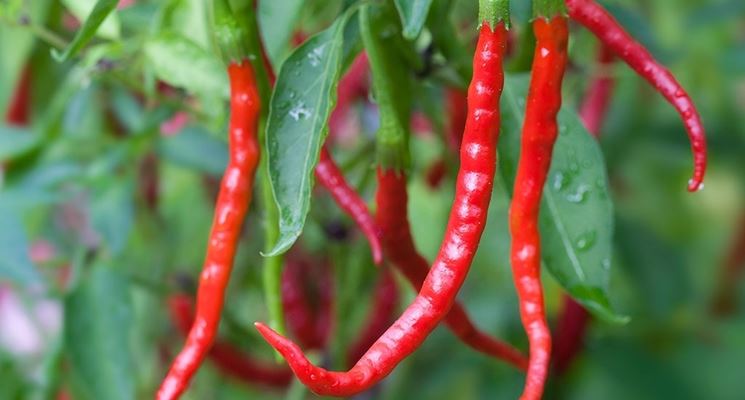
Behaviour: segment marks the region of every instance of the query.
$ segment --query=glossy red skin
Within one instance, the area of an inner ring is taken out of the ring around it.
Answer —
[[[395,278],[391,270],[387,268],[383,268],[375,288],[374,295],[374,301],[371,308],[371,312],[366,324],[363,328],[358,337],[349,347],[347,354],[347,362],[350,366],[355,364],[365,353],[372,344],[385,332],[387,328],[395,319],[399,298],[398,289]]]
[[[22,71],[19,82],[11,99],[9,108],[7,110],[5,119],[7,123],[11,125],[22,126],[27,125],[29,121],[30,84],[31,75],[30,70],[27,66]]]
[[[558,132],[556,117],[561,105],[561,87],[567,60],[567,45],[568,37],[567,20],[561,15],[548,20],[538,17],[533,24],[536,40],[536,45],[523,129],[521,149],[510,212],[510,229],[512,237],[511,259],[514,279],[519,298],[521,319],[528,335],[530,347],[530,360],[522,400],[541,399],[548,372],[551,350],[551,336],[546,322],[543,292],[540,277],[541,258],[538,219],[543,188],[549,171],[553,148]]]
[[[313,391],[321,395],[350,396],[367,390],[384,378],[405,358],[418,348],[451,308],[468,272],[486,222],[496,166],[496,144],[500,125],[499,100],[503,85],[502,59],[504,54],[507,34],[503,24],[498,25],[494,32],[485,23],[481,30],[474,60],[474,77],[469,90],[469,114],[461,151],[461,164],[456,187],[456,194],[445,236],[437,258],[416,298],[399,319],[380,337],[348,372],[329,371],[311,364],[298,346],[261,323],[256,323],[257,328],[267,341],[285,357],[298,378]]]
[[[214,341],[223,307],[224,297],[244,219],[251,200],[253,183],[259,159],[259,146],[257,135],[260,106],[260,99],[253,69],[248,60],[241,63],[231,63],[228,67],[231,92],[231,112],[229,128],[229,162],[222,179],[209,239],[206,257],[198,288],[196,317],[182,350],[174,361],[169,372],[158,391],[157,399],[162,400],[179,398],[207,354]]]
[[[408,203],[406,176],[401,172],[390,170],[385,171],[379,168],[377,173],[378,179],[378,191],[376,195],[377,212],[377,222],[381,229],[385,256],[407,279],[416,290],[421,289],[429,271],[429,263],[417,250],[414,243],[409,224],[407,207]],[[473,349],[493,357],[504,360],[522,370],[527,369],[527,358],[510,345],[488,335],[478,329],[473,323],[462,305],[456,300],[443,320],[449,329],[462,341]]]
[[[327,189],[334,199],[338,206],[350,216],[362,231],[370,245],[374,261],[377,265],[382,262],[382,250],[378,233],[379,230],[373,219],[364,200],[347,182],[342,172],[335,163],[327,149],[323,147],[320,154],[320,159],[315,170],[315,175],[319,183]]]
[[[607,71],[613,62],[614,56],[611,50],[606,46],[602,44],[598,60],[598,70],[593,77],[588,89],[580,106],[579,112],[580,118],[586,128],[594,137],[598,138],[600,134],[600,130],[608,109],[612,95],[615,83],[614,79]]]
[[[292,381],[292,374],[289,369],[270,364],[263,364],[229,343],[217,340],[210,350],[208,356],[216,368],[225,374],[248,384],[258,384],[271,387],[284,388]],[[193,301],[188,295],[173,295],[168,300],[170,318],[182,334],[186,335],[190,330],[194,317]]]
[[[657,61],[653,57],[644,46],[639,43],[600,5],[593,0],[565,0],[571,18],[583,25],[597,36],[599,40],[647,81],[672,104],[681,116],[687,131],[691,144],[694,160],[694,171],[688,185],[688,190],[694,192],[702,188],[707,162],[707,148],[704,128],[697,110],[691,98],[671,73]]]

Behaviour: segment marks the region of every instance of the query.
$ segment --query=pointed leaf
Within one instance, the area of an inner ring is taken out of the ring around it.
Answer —
[[[411,40],[416,38],[420,33],[427,19],[432,0],[395,0],[395,4],[401,18],[404,30],[403,31],[403,36],[407,39]]]
[[[542,257],[547,269],[570,294],[596,316],[608,321],[623,322],[627,319],[612,310],[607,293],[607,288],[610,271],[613,224],[613,210],[610,198],[604,160],[598,143],[585,129],[575,112],[564,107],[558,117],[560,132],[554,149],[552,164],[544,191],[540,217]],[[520,146],[520,135],[524,119],[524,109],[529,79],[527,75],[507,76],[502,103],[505,129],[500,140],[500,170],[504,177],[510,192],[513,188]]]
[[[97,399],[126,400],[135,398],[134,366],[132,361],[130,343],[130,333],[133,319],[128,280],[122,274],[110,269],[96,266],[93,271],[65,301],[64,324],[64,340],[71,366],[86,398]]]
[[[267,155],[273,194],[279,209],[279,220],[280,236],[274,248],[265,255],[274,256],[286,251],[295,241],[302,231],[310,205],[311,190],[314,183],[314,169],[319,159],[320,149],[328,131],[328,118],[336,102],[336,89],[345,57],[345,27],[357,8],[350,8],[328,28],[312,37],[292,53],[281,66],[278,76],[276,88],[271,100],[266,139]]]

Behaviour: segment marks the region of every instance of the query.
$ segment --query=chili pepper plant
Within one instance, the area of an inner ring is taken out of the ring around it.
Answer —
[[[4,0],[0,6],[0,399],[310,399],[334,397],[365,399],[741,399],[745,389],[741,368],[745,347],[745,4],[736,0],[78,0],[45,1]]]

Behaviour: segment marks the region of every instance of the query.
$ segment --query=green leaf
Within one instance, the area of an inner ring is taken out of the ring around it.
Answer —
[[[29,257],[29,248],[24,227],[18,215],[19,211],[5,203],[0,203],[0,247],[0,277],[0,281],[6,280],[20,286],[28,286],[39,281],[39,276],[34,266]]]
[[[96,4],[96,0],[62,0],[62,2],[69,11],[80,21],[85,21],[90,15]],[[120,38],[120,24],[116,14],[109,14],[102,22],[94,34],[106,39],[115,40]]]
[[[65,301],[63,337],[73,372],[85,398],[94,399],[126,400],[135,398],[134,365],[131,355],[130,335],[133,318],[128,279],[116,271],[96,266],[81,284]]]
[[[610,271],[613,224],[613,209],[610,197],[604,159],[597,141],[586,131],[575,112],[564,107],[560,112],[558,118],[560,133],[554,148],[552,164],[544,191],[540,217],[542,257],[547,269],[566,290],[596,316],[607,321],[623,322],[627,319],[614,313],[606,292]],[[520,135],[524,119],[524,109],[529,79],[527,75],[507,76],[502,102],[502,112],[505,120],[503,133],[500,139],[500,170],[511,193],[514,183],[514,177],[520,152]]]
[[[40,136],[33,134],[27,129],[8,126],[0,125],[0,163],[5,162],[19,156],[23,155],[38,145],[40,141]]]
[[[432,0],[395,0],[395,4],[400,16],[403,26],[403,35],[406,39],[413,40],[420,34],[427,19]]]
[[[301,234],[310,206],[311,190],[314,183],[313,173],[319,158],[320,150],[328,131],[328,118],[336,102],[336,89],[341,72],[344,53],[344,34],[346,25],[357,8],[350,8],[328,28],[312,37],[290,55],[280,68],[276,88],[271,100],[266,139],[267,155],[273,194],[279,209],[279,220],[280,236],[274,248],[265,255],[272,256],[280,254],[288,249]]]
[[[91,204],[91,219],[93,227],[101,237],[108,250],[114,255],[121,253],[127,242],[132,229],[132,223],[134,218],[133,189],[132,183],[122,179],[110,178],[106,182],[104,187],[97,193]]]
[[[360,12],[360,30],[372,73],[374,98],[379,106],[380,114],[380,127],[376,133],[377,153],[378,162],[383,168],[404,169],[409,165],[409,151],[408,147],[411,106],[411,78],[406,67],[405,59],[396,50],[401,46],[401,27],[392,8],[371,5],[364,6]]]
[[[158,151],[160,155],[169,161],[201,172],[205,172],[218,177],[222,175],[228,163],[228,148],[226,143],[211,135],[200,127],[194,126],[188,126],[176,135],[169,137],[161,137],[158,144]]]
[[[98,0],[98,1],[88,17],[85,21],[73,40],[63,52],[59,53],[56,49],[52,50],[52,54],[55,59],[60,62],[64,62],[77,54],[92,38],[96,33],[101,25],[110,13],[114,11],[118,3],[118,0]]]
[[[219,97],[227,98],[229,94],[229,87],[224,65],[218,57],[202,48],[185,37],[172,33],[165,33],[148,41],[145,45],[145,54],[157,77],[173,86],[185,89],[189,92],[208,96],[215,98]]]
[[[269,57],[276,63],[280,60],[282,52],[290,41],[292,34],[296,28],[296,23],[300,15],[302,9],[306,2],[299,0],[274,0],[272,1],[260,1],[258,4],[258,15],[262,38]]]

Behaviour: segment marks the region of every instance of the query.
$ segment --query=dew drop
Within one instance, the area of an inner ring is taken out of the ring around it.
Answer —
[[[571,181],[570,177],[560,172],[559,172],[554,175],[553,180],[552,186],[555,191],[561,191],[567,188]]]
[[[587,195],[590,191],[590,188],[584,184],[580,184],[577,189],[575,193],[567,195],[566,200],[572,203],[582,203],[586,200]]]
[[[593,247],[596,241],[597,237],[596,231],[589,231],[579,236],[575,242],[575,247],[580,251],[586,251]]]
[[[292,108],[288,113],[288,114],[293,120],[297,121],[308,118],[311,114],[311,110],[305,107],[305,104],[302,102],[296,104]]]

